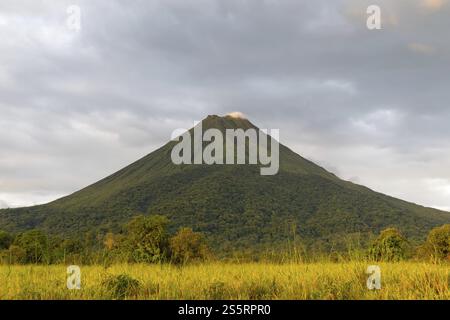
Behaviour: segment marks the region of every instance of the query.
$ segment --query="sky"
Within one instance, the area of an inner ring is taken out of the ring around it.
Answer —
[[[210,114],[223,115],[233,111],[243,112],[259,128],[280,129],[280,141],[301,155],[319,164],[340,177],[402,199],[450,211],[450,0],[444,0],[222,0],[171,0],[151,1],[87,0],[83,1],[1,0],[0,5],[0,208],[32,205],[47,202],[71,193],[112,173],[154,150],[168,141],[176,128],[186,128]],[[381,30],[369,30],[366,25],[368,5],[377,4],[381,10]],[[80,9],[80,29],[74,28],[71,4]]]

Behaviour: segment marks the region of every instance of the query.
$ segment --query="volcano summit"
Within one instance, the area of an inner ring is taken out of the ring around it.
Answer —
[[[279,129],[271,129],[269,137],[267,134],[268,131],[255,128],[249,128],[245,130],[240,128],[220,130],[216,128],[208,128],[203,131],[203,120],[193,127],[193,134],[188,130],[174,140],[180,142],[173,147],[171,154],[171,159],[174,164],[194,164],[239,165],[247,163],[253,165],[261,164],[269,166],[260,168],[261,175],[273,175],[278,173],[279,167]],[[232,114],[227,117],[236,118]],[[269,149],[268,139],[271,143]]]

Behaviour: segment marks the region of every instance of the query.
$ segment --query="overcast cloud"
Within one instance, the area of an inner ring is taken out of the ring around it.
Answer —
[[[49,201],[77,190],[117,170],[165,143],[175,128],[190,126],[207,115],[241,111],[260,128],[280,128],[281,141],[298,153],[322,165],[342,178],[362,184],[378,191],[428,206],[450,209],[450,0],[331,0],[327,1],[273,0],[196,0],[126,1],[96,0],[76,1],[1,0],[0,8],[0,207],[30,205]],[[366,9],[369,4],[378,4],[382,10],[382,31],[366,29]],[[68,29],[66,10],[71,3],[81,8],[81,32]]]

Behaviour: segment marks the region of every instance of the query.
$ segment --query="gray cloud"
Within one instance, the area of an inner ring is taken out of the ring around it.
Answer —
[[[219,1],[204,0],[194,1],[169,0],[159,1],[54,1],[2,1],[0,5],[0,119],[0,198],[12,205],[26,205],[47,201],[76,190],[118,169],[167,141],[175,128],[188,127],[208,114],[241,111],[262,128],[281,128],[281,140],[297,152],[321,164],[342,177],[408,200],[435,207],[450,208],[450,113],[449,102],[450,43],[445,33],[450,27],[450,5],[447,1],[411,0],[381,1],[383,30],[369,31],[366,27],[366,8],[372,2],[364,0],[314,1],[283,0]],[[67,6],[75,3],[81,7],[81,33],[73,32],[66,27]]]
[[[9,207],[8,203],[7,203],[4,201],[0,200],[0,209],[4,208],[8,208]]]

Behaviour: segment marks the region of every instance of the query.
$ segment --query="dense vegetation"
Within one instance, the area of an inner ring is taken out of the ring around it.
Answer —
[[[183,265],[194,262],[219,259],[210,248],[202,233],[195,232],[189,228],[181,228],[172,235],[168,233],[169,222],[166,217],[157,215],[151,216],[138,215],[130,220],[118,234],[108,233],[104,237],[97,236],[96,240],[88,237],[83,240],[65,239],[55,236],[50,236],[39,230],[32,230],[13,235],[0,231],[0,261],[9,264],[57,264],[61,263],[92,264],[99,264],[108,265],[112,263],[167,263]],[[274,246],[255,255],[248,252],[237,252],[235,258],[250,260],[265,260],[273,262],[286,262],[313,261],[324,257],[331,258],[395,262],[412,258],[431,261],[447,261],[450,257],[450,224],[432,229],[426,242],[418,246],[413,245],[396,228],[389,228],[381,232],[379,236],[366,246],[349,241],[346,252],[318,252],[310,248],[299,240],[294,238],[283,247]]]
[[[174,165],[169,158],[174,142],[170,143],[118,172],[74,194],[45,205],[26,208],[0,210],[0,228],[11,233],[21,233],[27,230],[39,229],[55,237],[69,238],[86,243],[94,242],[110,233],[119,233],[124,223],[140,213],[147,215],[163,215],[171,221],[167,231],[172,234],[182,227],[187,227],[202,233],[216,253],[221,252],[225,255],[235,251],[251,250],[259,252],[269,247],[278,247],[295,238],[317,251],[344,250],[350,238],[367,245],[380,231],[389,227],[396,227],[413,242],[418,243],[424,240],[430,229],[450,222],[450,213],[423,207],[396,199],[340,179],[281,145],[280,150],[280,172],[274,176],[260,176],[259,166],[241,165]],[[203,121],[204,129],[213,127],[222,130],[226,128],[248,128],[253,126],[248,120],[211,116]]]
[[[162,216],[140,216],[135,217],[125,225],[120,233],[116,234],[109,233],[102,237],[79,239],[63,239],[57,236],[46,235],[43,231],[36,229],[13,235],[0,230],[0,262],[11,264],[49,264],[68,263],[89,264],[98,263],[107,264],[113,262],[146,263],[153,263],[170,262],[174,264],[184,264],[197,261],[203,261],[210,257],[210,251],[202,234],[193,231],[189,228],[182,228],[170,238],[167,232],[168,219]]]
[[[273,248],[256,256],[242,253],[226,261],[218,261],[209,248],[202,234],[193,231],[189,228],[181,228],[174,235],[167,232],[170,222],[163,216],[135,216],[118,234],[109,233],[98,239],[97,246],[91,247],[88,236],[85,241],[67,240],[47,235],[37,229],[13,235],[0,231],[0,256],[4,265],[0,265],[1,300],[6,299],[440,299],[449,300],[450,224],[435,228],[430,232],[426,242],[418,247],[413,246],[397,229],[391,228],[385,230],[366,248],[349,241],[347,252],[323,254],[310,250],[295,238],[288,242],[284,248]],[[81,268],[81,290],[67,290],[67,264],[79,264]],[[381,269],[382,287],[378,290],[369,290],[366,286],[368,276],[367,267],[375,263]]]

